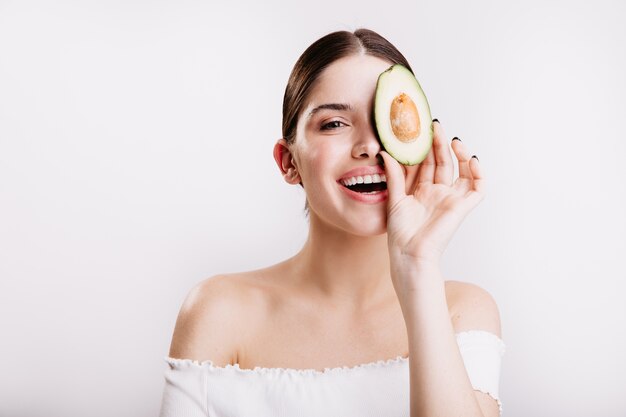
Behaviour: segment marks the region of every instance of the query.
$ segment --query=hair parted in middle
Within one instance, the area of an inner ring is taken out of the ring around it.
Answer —
[[[394,45],[377,33],[369,29],[361,28],[353,32],[345,31],[337,31],[326,35],[316,41],[307,48],[295,63],[291,73],[284,93],[283,104],[282,136],[290,145],[295,139],[297,122],[309,95],[316,82],[323,70],[336,61],[347,56],[357,54],[371,55],[388,61],[392,64],[401,64],[413,72],[407,60]]]

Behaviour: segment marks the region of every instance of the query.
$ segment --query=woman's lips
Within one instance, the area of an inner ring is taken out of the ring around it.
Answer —
[[[353,191],[345,186],[338,182],[338,186],[345,192],[347,196],[356,201],[368,204],[376,204],[387,200],[388,196],[388,190],[384,190],[368,193],[361,193]]]
[[[351,170],[343,174],[340,180],[347,178],[358,176],[375,175],[373,174],[384,175],[386,170],[379,166],[361,166],[363,167],[358,167]]]

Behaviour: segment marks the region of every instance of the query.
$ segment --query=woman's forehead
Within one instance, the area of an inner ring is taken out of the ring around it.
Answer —
[[[327,108],[346,111],[355,110],[357,106],[369,104],[373,98],[378,77],[382,72],[389,68],[392,63],[379,58],[367,55],[352,55],[336,61],[325,69],[320,75],[312,89],[303,115],[309,117],[317,111]],[[345,105],[349,108],[338,109],[336,105]]]
[[[346,91],[359,90],[365,87],[375,88],[376,82],[380,74],[391,66],[392,64],[386,60],[368,55],[353,55],[339,59],[322,71],[313,90],[318,90],[327,93],[334,91]]]

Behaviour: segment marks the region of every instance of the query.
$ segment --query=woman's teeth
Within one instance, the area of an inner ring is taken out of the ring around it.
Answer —
[[[342,179],[341,182],[344,186],[352,186],[358,184],[374,184],[383,182],[386,183],[386,178],[385,174],[374,174],[372,175],[358,176]]]

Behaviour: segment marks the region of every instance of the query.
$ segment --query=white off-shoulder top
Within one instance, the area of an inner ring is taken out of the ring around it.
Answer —
[[[409,393],[409,359],[398,355],[397,358],[364,364],[352,367],[327,368],[323,371],[311,369],[267,368],[241,369],[238,364],[221,367],[214,366],[210,360],[199,362],[186,359],[165,358],[169,368],[165,371],[165,384],[162,400],[160,417],[386,417],[408,417],[410,404]],[[500,338],[490,332],[474,330],[455,334],[456,338],[469,378],[474,389],[487,393],[497,401],[502,411],[498,394],[501,359],[506,348]]]

